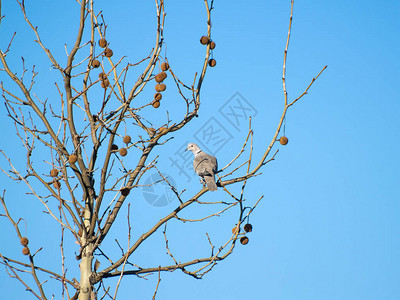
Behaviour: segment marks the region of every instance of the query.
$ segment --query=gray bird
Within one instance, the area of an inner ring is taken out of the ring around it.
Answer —
[[[217,171],[218,166],[217,165],[217,161],[215,157],[208,154],[202,151],[197,145],[193,143],[189,143],[186,149],[193,152],[194,156],[193,167],[196,173],[197,174],[204,179],[205,182],[210,191],[217,191],[217,186],[215,180],[215,174]]]

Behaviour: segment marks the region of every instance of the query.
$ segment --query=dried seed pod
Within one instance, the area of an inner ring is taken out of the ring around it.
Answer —
[[[154,101],[153,100],[152,105],[154,108],[158,108],[160,105],[160,101]]]
[[[80,228],[78,231],[78,234],[81,238],[82,234],[82,230]]]
[[[237,229],[240,229],[235,226],[236,227],[232,228],[232,234],[236,234],[239,230]]]
[[[78,157],[76,156],[78,155],[72,154],[71,154],[68,159],[70,163],[74,163],[77,162]]]
[[[200,43],[203,45],[207,45],[210,41],[209,37],[207,36],[202,36],[200,39]]]
[[[99,60],[95,59],[96,60],[93,60],[91,64],[93,68],[97,68],[101,65],[100,64]]]
[[[149,128],[150,134],[149,132],[150,137],[153,137],[156,133],[156,129],[152,128]]]
[[[161,70],[163,71],[167,71],[169,68],[169,64],[166,62],[165,62],[161,64]]]
[[[280,137],[279,141],[281,145],[285,145],[288,144],[288,138],[284,136]]]
[[[21,245],[23,246],[27,246],[29,242],[28,238],[24,237],[23,236],[20,240]]]
[[[161,92],[166,90],[166,85],[164,84],[156,84],[155,89],[157,92]]]
[[[127,154],[127,149],[126,148],[123,148],[119,149],[119,154],[122,156],[126,156]]]
[[[112,144],[111,146],[111,150],[113,151],[117,151],[119,148],[116,144]]]
[[[208,63],[210,67],[212,67],[216,66],[216,60],[214,59],[210,59]]]
[[[104,55],[107,57],[109,57],[109,58],[113,56],[113,52],[110,48],[106,48],[104,51]]]
[[[99,73],[98,77],[99,75],[99,79],[103,80],[107,78],[106,74],[102,72],[100,73]]]
[[[53,184],[54,188],[59,189],[61,188],[61,182],[57,180],[56,182],[55,180]]]
[[[162,82],[167,78],[167,74],[165,72],[161,72],[155,76],[155,80],[157,83],[161,83]]]
[[[23,255],[29,255],[30,251],[28,247],[24,247],[22,250]]]
[[[125,187],[120,190],[122,195],[124,196],[128,196],[130,192],[130,188],[126,187]]]
[[[107,78],[101,81],[101,87],[103,88],[107,88],[110,84],[109,80]]]
[[[98,43],[101,48],[105,48],[107,46],[107,42],[106,39],[102,38],[103,39],[100,39]]]
[[[159,101],[162,99],[162,94],[158,92],[159,93],[155,93],[154,98],[154,100]]]
[[[50,172],[50,176],[53,177],[57,177],[59,173],[60,172],[56,169],[52,169]]]
[[[240,238],[240,241],[242,245],[244,245],[248,244],[249,241],[248,237],[244,236]]]
[[[245,232],[252,232],[252,226],[249,222],[248,224],[245,224],[243,229],[244,229]]]
[[[123,142],[127,144],[131,143],[131,137],[128,135],[126,135],[125,137],[124,135]]]
[[[213,41],[211,41],[210,44],[210,49],[212,50],[216,47],[216,43]]]

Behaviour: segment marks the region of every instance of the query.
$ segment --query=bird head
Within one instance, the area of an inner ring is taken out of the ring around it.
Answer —
[[[195,155],[196,153],[197,152],[201,149],[198,147],[199,146],[193,143],[189,143],[187,146],[186,152],[187,151],[192,151]]]

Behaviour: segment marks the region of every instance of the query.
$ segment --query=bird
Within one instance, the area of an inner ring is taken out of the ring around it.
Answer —
[[[193,167],[196,174],[200,176],[205,181],[207,186],[210,191],[217,191],[217,186],[215,180],[215,175],[217,171],[218,166],[216,158],[202,151],[197,144],[193,143],[189,143],[186,150],[191,151],[194,155]]]

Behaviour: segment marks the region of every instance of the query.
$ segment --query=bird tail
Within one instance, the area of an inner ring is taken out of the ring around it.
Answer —
[[[215,176],[204,176],[204,177],[206,184],[210,191],[215,191],[217,190],[217,186],[215,182]]]

